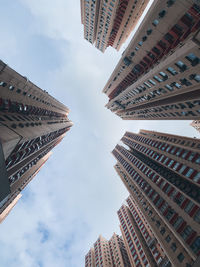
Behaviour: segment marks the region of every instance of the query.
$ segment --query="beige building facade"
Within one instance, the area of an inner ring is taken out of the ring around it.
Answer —
[[[0,213],[2,213],[17,197],[20,192],[35,175],[50,156],[50,151],[60,142],[72,125],[72,123],[68,118],[69,109],[64,105],[51,96],[45,91],[36,86],[25,77],[16,72],[0,60],[0,148],[0,168],[1,172],[0,187]]]
[[[127,200],[128,206],[123,204],[118,212],[118,216],[120,221],[120,227],[123,237],[127,252],[128,252],[129,258],[131,262],[131,266],[144,266],[148,267],[159,266],[170,266],[170,263],[159,243],[160,242],[155,242],[155,237],[151,228],[147,221],[145,219],[139,207],[135,204],[134,199],[130,196]]]
[[[94,247],[92,247],[86,255],[85,258],[85,267],[131,267],[130,263],[124,243],[123,238],[118,235],[115,232],[109,241],[100,235],[96,242],[94,243]]]
[[[200,254],[200,166],[200,155],[199,151],[200,145],[200,140],[195,138],[190,138],[150,131],[141,130],[139,134],[127,132],[121,140],[129,149],[119,145],[113,150],[113,154],[117,160],[116,170],[132,197],[129,203],[129,210],[131,204],[134,208],[131,212],[136,212],[144,217],[143,222],[150,226],[152,233],[151,239],[155,238],[154,243],[156,244],[160,254],[159,258],[156,258],[151,254],[155,261],[167,262],[168,266],[192,266]],[[136,230],[137,215],[133,223]],[[137,251],[138,259],[142,262],[138,254],[141,251]],[[137,238],[139,239],[139,234],[138,230]],[[148,262],[151,260],[147,258]],[[145,248],[143,250],[145,254]]]
[[[200,115],[199,110],[200,106],[199,97],[200,94],[199,87],[200,78],[199,73],[200,51],[199,53],[200,37],[199,28],[200,20],[199,5],[198,1],[187,0],[179,1],[157,1],[155,0],[146,15],[123,55],[104,88],[103,92],[108,95],[109,101],[106,107],[123,119],[143,119],[189,119],[198,119]]]
[[[150,0],[132,0],[128,1],[124,0],[81,0],[81,21],[84,26],[84,38],[90,42],[91,44],[95,43],[96,48],[97,48],[102,52],[104,52],[108,46],[111,46],[118,50],[119,50],[121,46],[126,40],[135,26],[147,5]]]

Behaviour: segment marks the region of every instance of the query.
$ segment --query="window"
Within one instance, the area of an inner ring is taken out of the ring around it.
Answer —
[[[177,170],[180,165],[178,162],[174,165],[173,169],[176,170]]]
[[[160,51],[157,47],[153,47],[152,51],[156,53],[158,55],[160,55]]]
[[[196,155],[196,153],[195,152],[191,152],[189,157],[188,158],[189,161],[193,161],[192,160]]]
[[[147,36],[143,36],[142,39],[143,42],[147,40]]]
[[[192,67],[193,66],[196,66],[199,62],[199,58],[192,53],[190,53],[190,54],[186,56],[186,59],[191,62]]]
[[[177,0],[168,0],[167,3],[167,7],[171,7],[175,2]]]
[[[159,20],[155,19],[152,23],[152,25],[156,27],[159,23]]]
[[[165,239],[168,244],[171,240],[171,237],[168,235]]]
[[[186,213],[188,213],[193,209],[194,205],[195,204],[191,201],[190,200],[184,209]]]
[[[199,182],[200,178],[200,172],[199,172],[194,176],[193,180],[196,182]]]
[[[4,87],[8,86],[6,85],[8,84],[2,81],[0,82],[0,86]]]
[[[182,217],[178,217],[174,224],[173,225],[175,229],[177,229],[183,221],[183,218]]]
[[[156,85],[156,81],[155,83],[154,81],[150,79],[148,80],[152,85]]]
[[[181,84],[184,85],[188,86],[192,85],[191,81],[190,83],[185,77],[184,79],[180,79]]]
[[[194,79],[196,82],[200,82],[200,75],[196,74],[194,77]]]
[[[176,243],[172,243],[170,248],[174,251],[172,252],[175,252],[177,248]]]
[[[180,253],[177,257],[177,258],[181,263],[183,261],[185,257],[184,257],[183,253]]]
[[[180,25],[176,24],[172,27],[172,31],[178,35],[179,36],[181,36],[183,33],[183,29]]]
[[[198,254],[200,250],[200,236],[198,236],[195,240],[190,247],[191,247],[192,251],[196,254]]]
[[[179,173],[182,173],[186,168],[186,166],[184,164],[179,171]]]
[[[163,9],[159,14],[159,18],[163,18],[166,14],[166,10]]]
[[[165,34],[164,39],[166,40],[171,44],[173,44],[174,40],[174,38],[170,33],[166,33],[168,34]]]
[[[189,178],[193,172],[194,171],[191,167],[185,175],[185,176]]]
[[[175,213],[175,211],[173,209],[169,208],[166,215],[166,219],[169,220],[170,220]]]
[[[182,22],[188,26],[188,27],[192,27],[194,23],[194,21],[193,16],[189,13],[185,13],[183,17],[181,18]]]
[[[145,85],[149,88],[151,88],[151,86],[146,82],[144,82],[144,86]]]
[[[162,76],[163,80],[164,81],[168,79],[167,73],[166,75],[164,72],[160,72],[158,73]]]
[[[166,84],[165,86],[169,91],[173,91],[174,90],[173,87],[169,86],[171,85]]]
[[[150,51],[147,55],[152,59],[153,59],[154,61],[155,57]]]
[[[189,226],[187,226],[187,228],[186,226],[184,230],[181,234],[182,238],[185,240],[188,238],[193,231],[191,227]]]
[[[156,74],[153,78],[159,82],[162,82],[162,78],[161,80]]]
[[[147,31],[147,35],[150,35],[152,33],[152,29],[149,28]]]
[[[187,66],[181,61],[179,61],[174,64],[179,68],[181,72],[185,72],[183,71],[187,70]]]
[[[171,83],[171,86],[174,86],[179,89],[182,87],[179,83],[175,82]]]
[[[127,57],[126,56],[123,60],[124,64],[127,66],[128,66],[133,62]]]
[[[15,87],[13,86],[9,86],[9,90],[12,91],[13,91]]]
[[[174,160],[172,160],[168,163],[168,167],[171,167],[174,162]]]
[[[194,220],[199,223],[200,223],[200,209],[195,213],[194,218]]]
[[[175,75],[179,73],[174,69],[175,68],[170,67],[168,67],[167,70],[169,72],[174,76]]]
[[[198,157],[195,161],[195,163],[200,163],[200,155],[198,153]]]
[[[165,230],[166,231],[164,227],[162,227],[160,232],[163,236],[165,234]]]

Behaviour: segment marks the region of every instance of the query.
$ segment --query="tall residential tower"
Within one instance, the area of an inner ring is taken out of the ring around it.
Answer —
[[[126,207],[123,207],[118,214],[121,219],[127,213],[131,220],[138,242],[131,237],[136,255],[131,255],[140,261],[146,260],[153,267],[162,262],[166,262],[167,266],[178,266],[181,264],[188,267],[194,263],[200,255],[200,166],[200,139],[183,137],[179,136],[150,131],[141,130],[139,134],[126,132],[121,140],[128,148],[118,144],[113,151],[113,154],[117,160],[115,168],[120,177],[133,198],[128,202],[132,216]],[[141,250],[136,245],[140,246],[145,255],[145,259],[141,256]],[[150,233],[152,231],[149,239],[146,230]],[[127,239],[126,233],[122,235]],[[138,215],[140,218],[143,222],[138,219]],[[123,229],[122,220],[120,221]],[[151,229],[148,230],[148,224]],[[153,251],[151,246],[155,247]],[[130,253],[133,253],[132,248]]]
[[[63,138],[72,125],[68,118],[69,109],[64,105],[51,96],[45,91],[36,86],[25,77],[16,72],[0,60],[0,210],[1,218],[7,215],[10,210],[19,198],[20,191],[30,182],[49,157],[52,150]]]
[[[95,43],[95,46],[103,53],[109,45],[116,49],[119,50],[121,46],[126,40],[135,26],[147,5],[149,0],[90,0],[81,0],[81,21],[84,26],[84,38],[90,42],[91,44]]]
[[[94,247],[89,250],[85,257],[85,267],[96,267],[100,266],[105,267],[113,267],[117,266],[122,267],[131,267],[130,263],[124,244],[123,240],[121,237],[114,233],[110,240],[109,241],[100,235],[96,242],[94,243]]]
[[[133,198],[130,195],[127,201],[128,205],[122,205],[118,212],[118,216],[120,221],[120,227],[124,241],[126,249],[128,253],[131,264],[131,266],[148,266],[155,267],[160,266],[167,267],[171,266],[169,260],[163,250],[161,245],[156,238],[154,234],[152,229],[139,208],[136,204]]]
[[[103,92],[109,97],[109,101],[106,106],[110,110],[123,119],[130,120],[159,120],[164,119],[175,120],[179,119],[196,120],[200,119],[200,90],[199,86],[200,78],[199,68],[200,56],[200,52],[199,48],[200,44],[200,5],[198,0],[185,0],[177,1],[173,0],[163,1],[155,0],[151,6],[135,34],[105,86]]]

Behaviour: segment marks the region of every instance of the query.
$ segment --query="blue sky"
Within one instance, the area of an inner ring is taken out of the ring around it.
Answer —
[[[118,52],[110,48],[103,54],[83,39],[83,30],[80,20],[80,12],[79,1],[61,0],[0,0],[1,12],[1,27],[0,58],[11,67],[54,96],[70,108],[69,118],[73,121],[74,125],[60,144],[53,150],[53,154],[35,178],[22,193],[23,197],[6,219],[0,226],[0,255],[2,267],[13,267],[17,266],[30,267],[77,267],[84,266],[84,256],[95,241],[100,233],[108,238],[115,232],[119,233],[118,220],[116,212],[128,194],[120,179],[115,172],[113,166],[115,162],[111,152],[126,130],[137,132],[141,129],[148,129],[190,136],[198,136],[197,132],[190,126],[188,121],[123,121],[104,107],[107,102],[107,98],[101,91],[118,61],[125,46]]]

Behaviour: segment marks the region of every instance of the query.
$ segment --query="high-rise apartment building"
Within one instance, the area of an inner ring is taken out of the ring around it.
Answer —
[[[113,263],[113,267],[115,266],[124,267],[131,267],[131,266],[127,252],[125,247],[123,238],[118,235],[115,232],[109,241],[109,245],[111,253],[112,263]]]
[[[200,132],[200,120],[196,120],[192,122],[191,125],[192,126],[197,130]]]
[[[131,266],[150,266],[148,267],[166,266],[164,267],[171,266],[170,262],[167,257],[158,241],[157,241],[152,229],[146,220],[138,206],[135,203],[134,199],[130,196],[127,200],[128,206],[123,205],[118,212],[118,216],[120,221],[120,227],[124,241],[125,245],[127,251],[131,262]]]
[[[199,86],[200,78],[199,68],[200,56],[200,33],[199,29],[200,25],[200,3],[196,0],[183,0],[179,1],[175,0],[161,1],[155,0],[151,6],[130,43],[105,86],[103,92],[108,95],[109,101],[106,106],[110,110],[123,119],[129,120],[136,120],[187,119],[198,120],[200,117],[200,90]]]
[[[7,214],[10,209],[17,201],[20,192],[33,178],[49,157],[53,148],[60,142],[72,125],[68,118],[69,109],[47,93],[46,91],[41,89],[12,69],[0,60],[0,211],[1,217]]]
[[[119,50],[121,46],[126,40],[135,26],[147,5],[150,0],[128,0],[130,1],[122,0],[81,0],[81,21],[84,26],[84,38],[90,42],[91,44],[95,43],[95,46],[102,52],[104,52],[108,46],[111,46],[118,50]]]
[[[110,240],[109,241],[100,235],[96,242],[94,243],[94,247],[89,250],[85,257],[85,267],[116,267],[114,266],[123,267],[131,267],[129,259],[126,250],[123,240],[120,236],[115,233],[114,233]]]
[[[163,261],[172,266],[191,266],[197,259],[200,254],[200,166],[200,139],[179,136],[151,131],[141,130],[139,134],[126,132],[121,140],[128,148],[118,144],[113,151],[113,154],[117,160],[115,168],[132,197],[132,200],[128,202],[133,216],[132,222],[136,239],[131,238],[136,254],[132,255],[142,263],[145,259],[151,265],[155,266]],[[151,239],[147,238],[139,220],[137,214],[139,215],[146,227],[149,226],[152,231]],[[118,215],[124,218],[125,214],[130,217],[126,207],[123,207]],[[156,245],[156,250],[160,255],[156,253],[156,256],[152,253],[151,244]],[[126,237],[125,246],[129,241],[126,232],[122,235]],[[149,242],[150,253],[146,246]],[[130,202],[135,208],[131,209]],[[121,228],[123,228],[122,219],[121,220]],[[144,260],[142,252],[146,255]],[[128,233],[131,235],[131,228]],[[142,232],[143,240],[140,234]],[[127,230],[123,229],[122,233]],[[128,252],[130,257],[130,249]],[[131,247],[131,253],[133,252]]]

